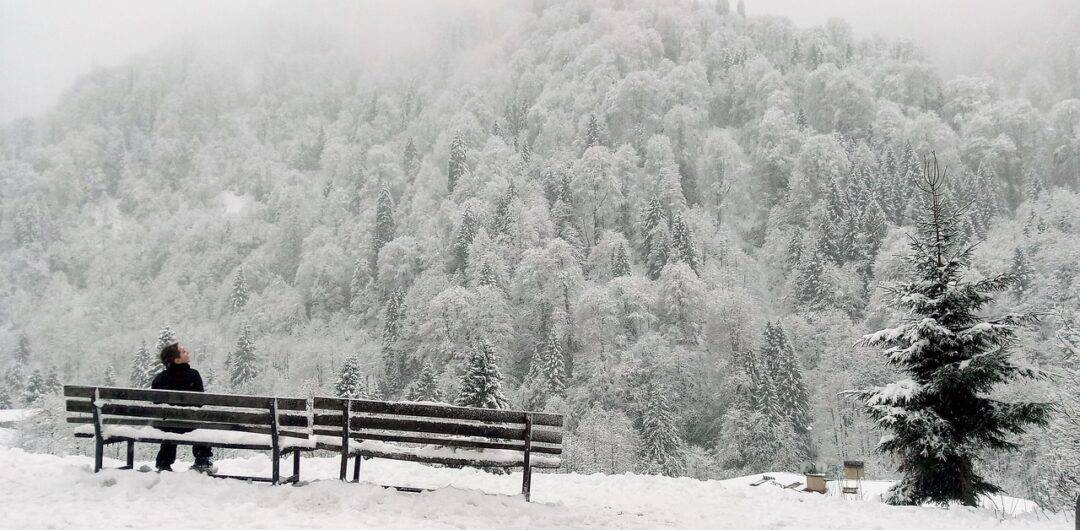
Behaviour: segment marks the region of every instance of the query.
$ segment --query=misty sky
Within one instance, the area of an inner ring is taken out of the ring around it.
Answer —
[[[206,0],[4,0],[0,2],[0,122],[41,113],[49,107],[78,76],[96,67],[117,65],[132,54],[144,53],[171,39],[199,34],[208,25],[234,24],[263,15],[276,6],[271,0],[231,0],[225,3]],[[802,26],[822,23],[834,16],[844,17],[861,34],[877,33],[911,39],[927,50],[946,74],[978,72],[984,60],[1005,42],[1034,42],[1059,25],[1064,6],[1075,5],[1076,0],[745,0],[749,14],[768,13],[789,16]],[[327,2],[314,2],[311,9],[327,8]]]

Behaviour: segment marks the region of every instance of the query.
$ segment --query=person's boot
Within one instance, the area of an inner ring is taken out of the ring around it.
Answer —
[[[216,472],[216,469],[213,465],[210,459],[205,457],[196,458],[195,462],[191,469],[199,472],[204,473],[212,474]]]
[[[161,472],[165,471],[166,472],[171,472],[173,471],[171,467],[172,466],[166,465],[164,466],[157,466],[156,470],[160,473]]]

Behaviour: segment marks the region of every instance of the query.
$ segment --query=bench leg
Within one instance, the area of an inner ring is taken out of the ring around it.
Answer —
[[[355,457],[353,473],[353,482],[359,482],[359,476],[362,457],[358,453]]]
[[[278,484],[280,481],[280,452],[276,447],[271,451],[272,463],[272,484]]]
[[[128,441],[126,444],[126,467],[129,469],[134,469],[134,457],[135,453],[134,448],[134,441]]]
[[[300,451],[296,449],[293,453],[293,475],[297,481],[299,480],[300,466]]]
[[[103,462],[103,449],[104,445],[101,439],[95,439],[94,469],[95,473],[99,472],[102,468]]]
[[[348,473],[348,463],[349,457],[347,452],[343,451],[340,458],[340,464],[339,479],[346,482]]]
[[[523,470],[522,494],[524,495],[526,502],[530,502],[531,486],[531,466],[526,465]]]

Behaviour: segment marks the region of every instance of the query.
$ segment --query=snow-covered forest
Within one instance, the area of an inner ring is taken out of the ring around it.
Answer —
[[[986,452],[979,469],[990,482],[1052,510],[1072,506],[1080,480],[1080,31],[1035,54],[1011,56],[988,77],[943,77],[915,45],[878,38],[859,38],[843,20],[802,28],[781,17],[746,14],[741,1],[538,0],[427,13],[406,36],[371,47],[346,31],[295,20],[254,21],[223,39],[179,42],[83,76],[47,114],[3,125],[0,139],[0,408],[44,407],[46,421],[34,422],[36,449],[62,453],[74,444],[64,425],[60,383],[146,386],[159,367],[155,347],[176,338],[187,346],[210,391],[284,395],[340,395],[455,402],[470,396],[462,381],[500,379],[501,406],[567,414],[565,471],[727,478],[769,470],[835,472],[844,459],[865,460],[870,477],[897,478],[898,461],[875,450],[883,434],[854,391],[901,379],[878,348],[859,339],[903,318],[879,285],[911,278],[909,238],[919,219],[917,180],[932,153],[948,170],[947,199],[964,208],[957,237],[975,246],[965,278],[974,281],[1010,271],[1021,280],[983,308],[988,314],[1035,312],[1006,343],[1013,360],[1052,375],[993,388],[994,395],[1059,405],[1048,423],[1017,437],[1018,452]]]

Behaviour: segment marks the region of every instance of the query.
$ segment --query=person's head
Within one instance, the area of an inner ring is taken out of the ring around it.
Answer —
[[[185,348],[178,343],[173,343],[163,347],[160,352],[160,361],[167,366],[173,364],[179,364],[188,363],[190,359],[188,352]]]

